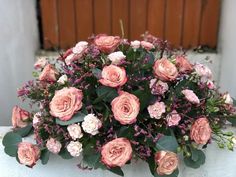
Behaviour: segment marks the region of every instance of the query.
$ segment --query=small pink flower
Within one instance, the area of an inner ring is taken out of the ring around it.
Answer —
[[[27,126],[28,124],[28,122],[26,121],[28,121],[30,117],[30,113],[21,108],[17,106],[16,105],[13,109],[12,114],[12,124],[14,128],[22,128]]]
[[[189,61],[188,59],[183,56],[177,56],[176,59],[176,65],[179,69],[179,72],[184,73],[188,72],[193,70],[193,66],[192,65]]]
[[[138,49],[140,46],[141,42],[137,40],[133,41],[131,41],[131,47],[134,49]]]
[[[163,95],[169,88],[167,83],[160,81],[162,80],[157,81],[157,79],[151,79],[150,81],[150,85],[149,85],[151,89],[151,93],[154,95]]]
[[[212,75],[212,71],[206,66],[202,64],[197,63],[197,64],[194,65],[194,68],[196,72],[201,78],[201,82],[205,83],[206,82],[210,79],[211,80],[213,76]]]
[[[214,82],[210,80],[208,80],[207,83],[207,87],[212,90],[213,89],[215,89],[216,88]]]
[[[47,63],[47,62],[46,58],[39,58],[34,65],[35,70],[36,69],[40,69],[44,68]]]
[[[188,89],[186,89],[182,91],[182,94],[184,94],[185,98],[190,102],[194,104],[199,104],[200,102],[200,100],[199,99],[193,91]]]
[[[41,81],[44,81],[53,82],[57,80],[58,72],[53,65],[49,64],[43,69],[43,70],[39,77],[40,82]]]
[[[58,154],[60,151],[62,146],[60,142],[53,138],[51,138],[47,140],[46,146],[49,151],[55,154]]]
[[[150,50],[156,47],[151,43],[146,41],[141,41],[141,46],[144,48],[149,51]]]
[[[166,109],[165,111],[166,107],[164,103],[165,102],[157,102],[159,101],[155,102],[153,105],[149,105],[147,109],[148,109],[149,114],[151,118],[160,119],[163,113],[167,112],[166,111]]]
[[[167,125],[170,126],[175,126],[179,124],[179,122],[181,119],[180,115],[178,114],[176,110],[172,111],[169,115],[168,113],[166,120],[167,120]]]
[[[108,55],[108,59],[113,63],[111,64],[118,65],[127,57],[122,53],[124,52],[118,51],[116,52],[114,52]]]
[[[119,45],[121,41],[120,37],[116,36],[109,36],[102,34],[95,36],[94,43],[96,47],[97,45],[97,48],[101,51],[105,53],[109,53],[114,51]]]

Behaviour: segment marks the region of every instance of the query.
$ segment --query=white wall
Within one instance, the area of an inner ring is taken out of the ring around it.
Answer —
[[[31,78],[32,69],[34,58],[35,51],[38,49],[38,33],[36,15],[36,0],[0,0],[0,125],[10,125],[11,111],[12,107],[17,104],[18,98],[17,100],[16,88],[20,87],[23,83]]]

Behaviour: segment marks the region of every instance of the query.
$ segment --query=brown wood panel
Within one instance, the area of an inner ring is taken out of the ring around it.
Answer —
[[[109,0],[94,0],[94,30],[95,34],[105,33],[107,34],[111,34],[111,1]]]
[[[76,33],[75,14],[75,9],[74,0],[58,0],[58,12],[59,30],[59,39],[60,47],[64,49],[70,48],[72,46],[76,43]]]
[[[165,31],[165,38],[175,46],[177,47],[177,46],[181,45],[182,29],[183,14],[183,10],[184,0],[166,0],[166,12]]]
[[[136,39],[140,39],[141,38],[140,35],[144,33],[147,29],[147,0],[130,0],[130,29],[129,27],[130,39],[132,40]]]
[[[196,47],[199,43],[200,28],[201,18],[201,13],[202,1],[200,0],[186,0],[185,3],[184,12],[184,16],[183,35],[183,47],[186,48]]]
[[[112,33],[113,35],[117,35],[122,36],[121,28],[120,23],[120,19],[122,20],[124,29],[125,36],[123,37],[128,38],[129,28],[129,1],[127,0],[112,0]]]
[[[87,40],[89,36],[91,36],[93,33],[93,4],[92,0],[75,0],[75,4],[76,24],[76,37],[77,41],[80,40]]]
[[[165,8],[165,1],[167,0],[148,0],[148,12],[147,21],[148,19],[147,25],[147,29],[151,34],[156,36],[160,38],[164,38],[164,32]]]
[[[200,43],[206,45],[207,45],[213,48],[216,47],[217,42],[218,30],[219,21],[220,9],[221,1],[219,0],[205,0],[203,1],[202,14],[201,28],[200,37]]]
[[[43,43],[44,49],[48,49],[58,47],[59,43],[58,33],[57,6],[57,1],[55,0],[42,0],[40,1],[41,15],[42,21],[43,39]]]

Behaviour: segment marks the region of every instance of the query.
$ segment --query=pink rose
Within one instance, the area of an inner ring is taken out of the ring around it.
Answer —
[[[53,65],[49,64],[43,69],[43,70],[39,77],[40,82],[41,81],[44,81],[53,82],[57,80],[57,78],[56,78],[59,73],[58,72],[54,67]]]
[[[131,47],[134,49],[138,49],[140,46],[141,42],[137,40],[133,41],[131,41]]]
[[[95,39],[94,40],[94,44],[97,46],[99,50],[105,53],[109,53],[114,51],[119,45],[121,40],[120,37],[116,36],[109,36],[102,34],[101,35],[97,35]]]
[[[158,166],[156,170],[159,176],[160,175],[169,175],[171,174],[177,169],[178,165],[178,158],[176,154],[172,152],[166,151],[160,151],[155,154],[155,161],[158,165]]]
[[[190,136],[192,140],[194,140],[197,144],[201,144],[203,145],[207,143],[211,137],[211,132],[212,132],[211,128],[209,124],[209,122],[206,117],[200,117],[202,118],[198,118],[194,123],[191,128],[190,132]]]
[[[197,63],[197,64],[194,65],[194,68],[198,76],[199,75],[201,78],[201,82],[205,83],[206,82],[210,79],[211,80],[213,76],[212,77],[212,73],[211,71],[208,67],[202,64]]]
[[[146,41],[141,41],[141,46],[144,48],[149,51],[150,50],[156,47],[151,43]]]
[[[162,59],[156,60],[153,67],[154,73],[157,77],[158,78],[164,81],[168,81],[175,80],[178,75],[178,72],[176,66],[167,59],[163,58]]]
[[[47,140],[46,146],[49,151],[55,154],[58,154],[60,151],[62,146],[60,142],[53,138],[51,138]]]
[[[158,101],[153,104],[154,105],[149,105],[147,109],[148,109],[149,114],[151,118],[160,119],[163,113],[165,113],[166,106],[165,105],[163,102],[158,102]]]
[[[179,122],[181,119],[180,115],[178,114],[176,110],[172,111],[169,115],[168,113],[166,120],[167,120],[167,125],[170,126],[175,126],[179,124]]]
[[[55,117],[61,119],[59,120],[65,121],[70,120],[75,113],[79,110],[81,109],[82,105],[83,94],[82,91],[74,87],[70,87],[68,88],[64,88],[55,92],[55,94],[52,100],[49,105],[50,109],[50,114]]]
[[[121,167],[123,166],[131,159],[132,155],[132,149],[131,144],[128,139],[124,138],[117,138],[107,143],[102,147],[101,154],[101,161],[106,165],[109,167]]]
[[[113,99],[111,103],[112,109],[113,115],[114,113],[114,118],[122,124],[124,125],[129,124],[136,122],[136,119],[139,113],[140,107],[140,103],[138,98],[134,95],[127,92],[121,92],[119,96]]]
[[[151,79],[150,81],[150,85],[149,85],[151,89],[151,93],[154,95],[164,95],[164,94],[169,88],[167,83],[163,82],[160,80],[157,81],[157,79]]]
[[[28,122],[26,121],[28,121],[30,117],[30,113],[21,108],[17,106],[14,106],[12,113],[12,124],[14,128],[22,128],[27,126],[28,124]]]
[[[18,153],[18,158],[21,164],[26,165],[30,167],[33,167],[36,163],[37,161],[40,157],[40,150],[37,146],[27,142],[22,142],[18,144],[18,150],[17,155]]]
[[[35,70],[36,69],[40,69],[44,68],[44,67],[47,63],[47,62],[46,58],[39,58],[34,65]]]
[[[108,65],[110,66],[105,66],[102,71],[101,75],[101,79],[98,81],[102,84],[106,86],[113,87],[118,87],[124,85],[127,81],[126,72],[124,68],[123,67],[119,67],[114,65]]]
[[[193,91],[188,89],[186,89],[182,91],[182,94],[184,94],[185,98],[190,102],[194,104],[199,104],[200,102],[200,100],[199,99]]]
[[[183,56],[177,56],[176,59],[176,65],[179,69],[179,72],[183,73],[188,72],[193,70],[193,67],[191,63],[190,63],[188,59]]]

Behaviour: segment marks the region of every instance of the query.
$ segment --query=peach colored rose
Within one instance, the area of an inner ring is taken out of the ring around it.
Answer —
[[[122,124],[124,125],[129,124],[136,122],[136,119],[139,113],[140,107],[140,103],[138,98],[134,95],[127,92],[121,92],[119,96],[113,99],[111,103],[112,109],[113,115],[114,113],[114,118]]]
[[[131,159],[132,155],[132,149],[131,144],[128,139],[124,138],[117,138],[107,143],[102,147],[101,154],[101,160],[103,163],[109,167],[121,167],[123,166]]]
[[[125,69],[123,67],[119,67],[114,65],[108,65],[110,66],[105,66],[102,71],[101,75],[101,79],[98,81],[102,84],[106,86],[113,87],[118,87],[123,85],[127,82],[127,78]]]
[[[166,151],[160,151],[155,154],[155,161],[158,165],[157,169],[156,170],[159,175],[169,175],[171,174],[177,169],[178,165],[178,158],[176,154],[172,152]]]
[[[179,69],[179,72],[183,73],[188,72],[193,70],[193,67],[191,63],[190,63],[188,59],[183,56],[177,56],[176,59],[176,65]]]
[[[46,58],[38,58],[35,64],[34,65],[35,70],[36,69],[40,69],[44,68],[44,67],[47,63],[47,62]]]
[[[167,59],[165,58],[161,58],[163,59],[156,60],[153,67],[154,73],[157,77],[158,78],[164,81],[170,81],[175,80],[178,75],[178,72],[176,66]]]
[[[150,50],[154,48],[155,48],[153,44],[149,42],[145,41],[141,41],[141,43],[140,43],[142,47],[149,51]]]
[[[99,50],[105,53],[109,53],[114,51],[119,45],[121,40],[120,37],[116,36],[109,36],[102,34],[101,35],[97,35],[94,40],[94,44],[97,46]]]
[[[30,167],[33,167],[36,163],[37,161],[40,157],[40,150],[37,146],[27,142],[22,142],[18,144],[18,150],[17,155],[18,153],[18,158],[21,164],[26,165]]]
[[[79,110],[81,109],[82,105],[83,94],[82,91],[74,87],[70,87],[68,88],[64,88],[60,90],[56,91],[56,92],[54,96],[49,105],[50,109],[50,114],[55,117],[60,119],[61,120],[65,121],[70,120],[75,113]]]
[[[28,125],[28,121],[27,123],[28,119],[29,121],[30,113],[21,108],[17,106],[14,106],[12,113],[12,124],[14,128],[22,128]]]
[[[43,70],[39,77],[40,82],[41,81],[44,81],[53,82],[57,80],[58,71],[57,71],[53,65],[49,64],[43,69]]]
[[[192,140],[194,140],[197,144],[201,144],[203,145],[207,143],[211,137],[211,133],[212,131],[207,118],[205,117],[200,117],[202,118],[198,118],[194,123],[191,128],[190,132],[190,136]]]

